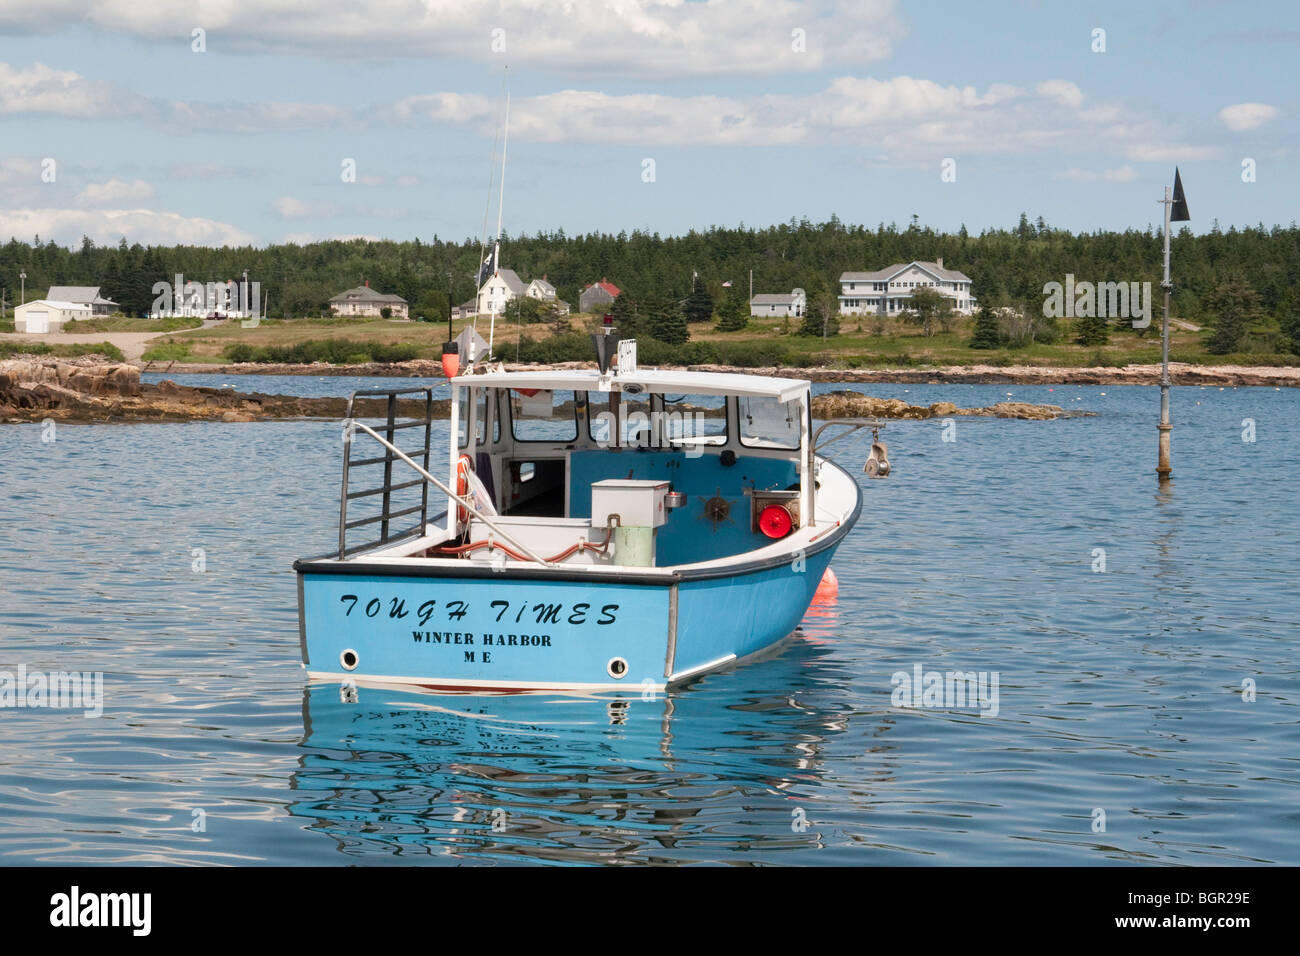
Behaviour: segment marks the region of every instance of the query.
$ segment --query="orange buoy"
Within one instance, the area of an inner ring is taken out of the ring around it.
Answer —
[[[460,360],[458,343],[454,342],[449,342],[444,345],[441,363],[444,374],[448,379],[456,377],[460,369]]]
[[[458,460],[456,472],[457,476],[456,493],[462,499],[468,498],[470,492],[469,474],[473,472],[473,465],[469,455],[462,454]],[[461,504],[457,510],[459,524],[466,524],[469,520],[469,511]]]
[[[817,587],[814,597],[814,601],[827,601],[835,599],[838,594],[838,580],[832,569],[828,567]]]

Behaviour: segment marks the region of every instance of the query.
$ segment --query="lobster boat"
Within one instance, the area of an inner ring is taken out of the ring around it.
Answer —
[[[449,418],[436,421],[433,387],[354,392],[344,432],[338,546],[327,555],[296,561],[302,655],[310,678],[346,684],[406,685],[463,693],[657,691],[726,667],[771,648],[796,631],[838,547],[860,516],[863,491],[853,475],[819,452],[826,444],[881,422],[840,418],[813,429],[810,382],[769,376],[638,368],[634,343],[608,328],[596,335],[596,367],[545,371],[512,371],[486,363],[457,371],[450,381]],[[884,443],[872,440],[866,471],[883,478],[889,470]],[[381,414],[359,418],[363,403]]]

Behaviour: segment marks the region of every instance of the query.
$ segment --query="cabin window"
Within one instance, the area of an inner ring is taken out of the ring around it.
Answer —
[[[739,400],[739,431],[741,444],[752,447],[795,449],[800,446],[800,403],[797,399],[782,403],[771,397],[751,397],[741,396]]]
[[[523,390],[515,388],[510,390],[510,399],[514,438],[518,441],[551,442],[571,442],[577,438],[577,428],[575,394],[572,390]]]
[[[673,446],[684,446],[692,444],[724,445],[727,437],[727,419],[726,396],[718,395],[666,395],[663,399],[662,429],[666,444]]]
[[[592,440],[602,447],[612,447],[611,430],[614,420],[618,422],[618,447],[646,448],[659,446],[659,430],[656,426],[656,417],[651,415],[651,406],[648,394],[633,394],[626,392],[591,392],[590,399],[589,433]],[[616,399],[616,406],[611,409],[610,402],[611,394]]]
[[[499,443],[501,431],[500,412],[497,402],[498,389],[480,389],[475,407],[475,424],[476,444],[482,446],[486,444],[484,437],[488,414],[492,411],[492,444]]]
[[[465,387],[457,388],[458,413],[457,424],[457,448],[466,448],[469,432],[469,418],[471,410],[471,404],[469,400],[469,389]]]

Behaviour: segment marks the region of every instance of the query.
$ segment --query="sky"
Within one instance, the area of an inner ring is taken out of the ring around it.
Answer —
[[[257,245],[344,237],[476,239],[495,231],[504,93],[510,91],[510,115],[502,222],[505,233],[646,231],[669,235],[721,225],[764,226],[800,218],[907,225],[913,215],[938,230],[1014,227],[1021,212],[1075,232],[1159,225],[1163,190],[1180,167],[1195,230],[1292,223],[1300,206],[1300,6],[1292,2],[1126,2],[813,0],[6,0],[0,6],[0,235],[78,245],[85,234],[98,243]]]

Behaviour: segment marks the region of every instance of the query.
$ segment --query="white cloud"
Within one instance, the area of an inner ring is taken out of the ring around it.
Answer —
[[[1126,156],[1130,159],[1143,162],[1187,162],[1217,158],[1223,152],[1219,147],[1203,146],[1199,147],[1176,143],[1156,144],[1147,142],[1130,145],[1126,150]]]
[[[0,115],[21,113],[52,114],[75,117],[92,118],[117,109],[113,104],[111,92],[107,86],[90,82],[74,71],[56,70],[37,63],[28,68],[15,68],[0,61]]]
[[[175,3],[139,0],[6,0],[0,16],[0,32],[53,32],[76,24],[171,44],[187,41],[193,25],[206,29],[208,51],[341,54],[372,57],[457,58],[576,73],[615,68],[621,76],[751,74],[809,71],[863,64],[886,59],[906,30],[896,0],[714,0],[705,3],[671,0],[313,0],[307,14],[301,0],[222,0],[192,4],[188,13],[178,15]],[[795,35],[794,30],[803,30],[802,50]]]
[[[129,182],[113,179],[103,183],[89,183],[77,197],[77,201],[85,204],[96,205],[106,205],[116,203],[136,202],[152,198],[154,194],[154,188],[150,183],[139,179]]]
[[[1062,105],[1074,109],[1080,108],[1085,97],[1076,84],[1064,80],[1054,79],[1039,83],[1035,89],[1038,94],[1053,99]]]
[[[96,210],[35,208],[0,210],[0,236],[28,238],[39,234],[43,240],[53,239],[65,245],[77,243],[84,234],[100,244],[115,244],[123,236],[131,243],[171,245],[182,244],[213,246],[236,246],[252,244],[252,236],[237,227],[211,219],[140,209]]]
[[[319,208],[309,203],[290,196],[282,196],[273,201],[272,208],[276,215],[283,219],[289,220],[304,219],[316,215],[323,214]]]
[[[1136,160],[1174,155],[1191,160],[1216,151],[1213,147],[1151,146],[1151,142],[1178,143],[1178,136],[1159,122],[1117,103],[1088,104],[1076,85],[1052,79],[1029,89],[996,83],[983,88],[947,85],[903,75],[893,78],[839,77],[820,90],[803,94],[739,97],[618,94],[573,89],[512,101],[510,137],[544,142],[605,143],[642,147],[791,145],[829,143],[865,147],[894,161],[911,162],[949,156],[1067,151],[1075,159],[1087,152]],[[373,122],[402,125],[453,125],[489,135],[499,120],[499,106],[492,97],[454,93],[431,93],[407,97],[371,112]],[[1121,169],[1111,174],[1113,178],[1129,175]]]
[[[73,71],[55,70],[38,63],[20,69],[0,61],[0,115],[54,115],[78,119],[110,121],[136,120],[168,132],[183,134],[196,131],[219,131],[230,134],[329,127],[356,119],[352,110],[330,104],[261,101],[252,103],[195,103],[147,97],[87,78]]]
[[[1091,170],[1076,168],[1066,169],[1056,174],[1056,179],[1078,182],[1131,182],[1137,179],[1137,171],[1131,166],[1127,164],[1117,168],[1100,170]]]
[[[1279,112],[1277,108],[1268,104],[1248,102],[1225,107],[1217,114],[1220,121],[1232,131],[1243,131],[1253,129],[1275,118]]]

